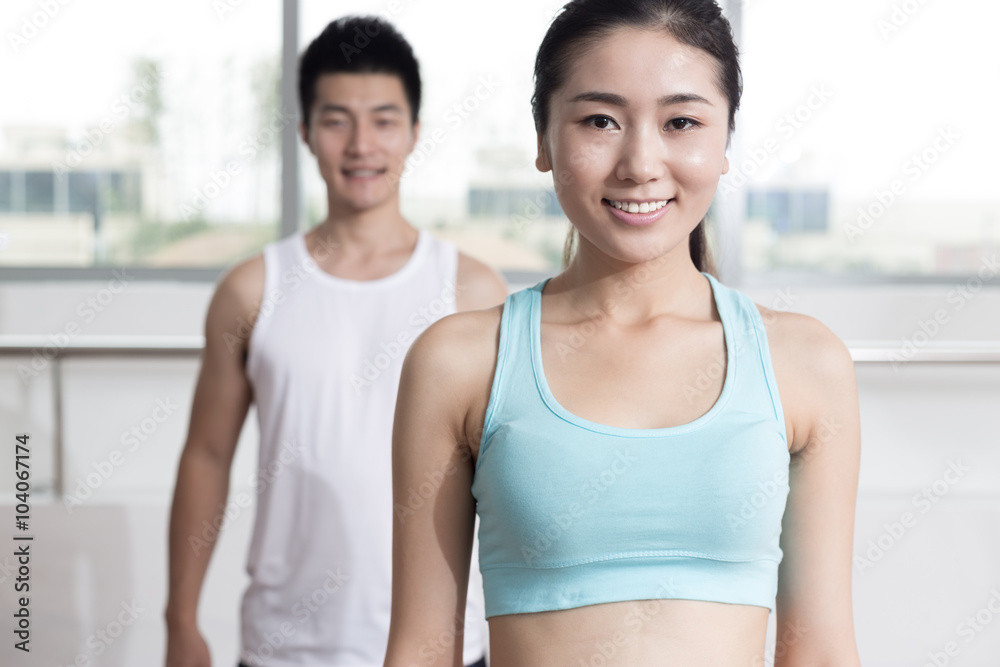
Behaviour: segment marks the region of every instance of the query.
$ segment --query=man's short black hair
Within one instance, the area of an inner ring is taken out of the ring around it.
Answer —
[[[299,99],[305,125],[309,127],[309,114],[316,97],[315,84],[320,75],[330,73],[381,73],[395,75],[401,79],[411,110],[411,121],[415,124],[418,118],[421,96],[421,84],[418,63],[408,42],[390,23],[376,16],[346,16],[330,22],[320,35],[313,40],[300,56],[298,81]]]

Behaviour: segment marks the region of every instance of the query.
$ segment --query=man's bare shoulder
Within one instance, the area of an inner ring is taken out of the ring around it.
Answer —
[[[206,336],[213,340],[220,336],[229,342],[228,347],[232,347],[232,341],[236,340],[241,350],[245,352],[253,325],[257,318],[263,299],[265,279],[265,268],[263,253],[258,253],[230,267],[223,274],[217,284],[209,306],[206,322]]]
[[[259,307],[263,299],[265,276],[265,265],[263,253],[260,252],[234,265],[224,272],[218,283],[217,292],[224,292],[229,298],[237,301],[241,307],[255,309]]]
[[[486,263],[459,251],[458,256],[458,262],[456,296],[456,308],[459,312],[489,308],[503,302],[509,292],[508,285],[500,273]]]

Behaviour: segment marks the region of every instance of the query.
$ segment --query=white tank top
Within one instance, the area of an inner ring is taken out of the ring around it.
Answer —
[[[307,251],[302,231],[264,247],[265,287],[261,310],[249,340],[247,371],[253,390],[260,428],[260,456],[256,486],[256,516],[247,565],[251,581],[242,601],[241,660],[249,665],[276,667],[307,665],[382,667],[385,658],[391,610],[392,533],[391,433],[402,360],[414,338],[436,320],[455,311],[456,246],[420,228],[415,250],[405,265],[395,273],[377,280],[357,281],[332,276],[318,267]],[[486,628],[482,583],[478,568],[470,567],[464,638],[464,663],[473,663],[484,655]],[[478,538],[474,539],[472,563],[478,562]]]

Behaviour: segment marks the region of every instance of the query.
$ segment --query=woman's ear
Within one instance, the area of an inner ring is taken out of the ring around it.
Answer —
[[[535,163],[537,169],[541,172],[551,171],[552,167],[545,145],[542,134],[537,134],[537,154]]]
[[[728,152],[725,158],[724,157],[724,162],[722,171],[722,175],[724,175],[728,173],[730,164],[729,163]]]

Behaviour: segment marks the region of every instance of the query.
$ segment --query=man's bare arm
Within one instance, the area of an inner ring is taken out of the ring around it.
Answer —
[[[208,649],[197,628],[197,608],[201,590],[217,536],[214,531],[205,531],[205,525],[212,526],[227,499],[230,472],[238,438],[252,399],[252,390],[245,372],[245,359],[249,334],[240,324],[254,321],[263,294],[263,258],[257,256],[235,267],[220,280],[209,306],[205,327],[205,346],[193,400],[188,434],[179,464],[169,526],[169,590],[165,616],[168,633],[167,666],[208,665]]]

